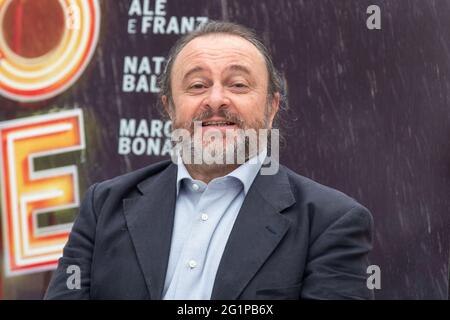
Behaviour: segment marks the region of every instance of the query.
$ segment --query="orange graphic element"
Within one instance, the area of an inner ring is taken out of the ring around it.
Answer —
[[[97,0],[0,0],[0,94],[8,98],[23,102],[30,102],[48,99],[62,92],[72,85],[81,75],[91,59],[98,41],[100,25],[100,8]]]
[[[16,54],[25,58],[36,58],[44,55],[58,46],[64,34],[65,22],[64,11],[58,0],[43,0],[35,1],[15,0],[10,3],[5,12],[2,27],[6,44]]]
[[[38,216],[45,213],[54,212],[65,209],[75,208],[79,206],[78,173],[76,166],[69,166],[36,171],[33,166],[35,158],[84,149],[84,133],[81,109],[76,110],[4,122],[0,124],[2,183],[2,211],[4,239],[5,269],[7,276],[47,270],[55,268],[58,259],[62,254],[62,250],[68,238],[72,223],[47,226],[43,227],[38,225]]]

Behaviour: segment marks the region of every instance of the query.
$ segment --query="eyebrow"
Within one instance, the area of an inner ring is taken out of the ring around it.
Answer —
[[[190,76],[195,73],[205,71],[205,69],[203,67],[197,66],[193,68],[188,71],[183,77],[183,82]]]
[[[246,67],[242,65],[236,64],[234,64],[227,67],[226,67],[225,71],[236,71],[245,73],[249,75],[251,75],[251,70]],[[189,77],[193,74],[199,72],[205,71],[206,69],[200,66],[196,66],[189,70],[183,77],[183,82]]]
[[[245,73],[249,75],[251,75],[251,73],[250,69],[242,65],[236,64],[234,64],[229,66],[224,70],[229,71],[236,71]]]

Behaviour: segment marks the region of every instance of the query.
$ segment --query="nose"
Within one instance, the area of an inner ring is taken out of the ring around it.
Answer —
[[[225,108],[229,106],[230,102],[229,98],[227,96],[223,86],[219,84],[214,84],[210,89],[207,97],[204,102],[206,107],[208,107],[216,111],[220,109]]]

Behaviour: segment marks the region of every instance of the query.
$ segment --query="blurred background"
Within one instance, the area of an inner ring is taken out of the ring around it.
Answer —
[[[179,37],[211,19],[237,22],[256,30],[267,43],[285,80],[288,100],[281,113],[281,132],[285,138],[280,157],[282,163],[301,174],[349,194],[371,210],[375,221],[374,247],[370,261],[381,269],[381,289],[375,289],[376,299],[447,299],[450,223],[450,1],[443,0],[277,0],[0,0],[0,134],[1,194],[0,299],[42,299],[85,191],[92,183],[110,178],[167,158],[170,150],[170,123],[157,105],[157,78],[163,69],[168,49]],[[369,5],[379,5],[382,29],[369,30],[366,25]]]

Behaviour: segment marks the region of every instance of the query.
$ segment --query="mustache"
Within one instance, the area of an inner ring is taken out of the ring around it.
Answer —
[[[234,122],[237,127],[241,129],[245,129],[245,122],[238,114],[231,112],[227,109],[220,109],[215,112],[211,109],[206,109],[197,114],[192,120],[188,121],[182,126],[176,126],[176,128],[180,128],[180,127],[188,129],[193,133],[194,127],[194,122],[198,121],[202,121],[216,116],[221,118],[228,122]]]

